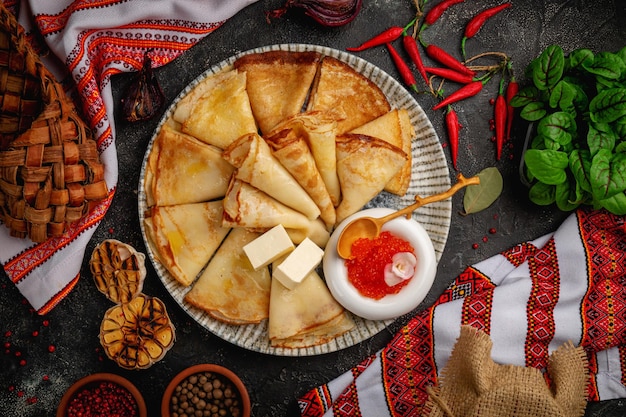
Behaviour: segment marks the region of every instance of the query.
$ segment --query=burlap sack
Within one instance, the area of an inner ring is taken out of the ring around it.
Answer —
[[[35,242],[41,242],[49,238],[63,235],[69,225],[88,214],[93,203],[106,197],[108,192],[104,177],[104,172],[92,133],[79,116],[73,103],[66,95],[62,87],[45,67],[31,47],[22,28],[0,1],[0,219],[9,229],[12,236],[23,238],[28,236]]]
[[[588,380],[586,354],[581,347],[576,348],[571,344],[564,345],[552,353],[546,374],[535,368],[496,364],[491,358],[492,342],[487,334],[470,326],[462,326],[460,336],[455,345],[449,360],[442,372],[438,386],[430,390],[424,414],[428,416],[463,417],[470,416],[493,417],[575,417],[584,415],[586,404],[586,391]]]

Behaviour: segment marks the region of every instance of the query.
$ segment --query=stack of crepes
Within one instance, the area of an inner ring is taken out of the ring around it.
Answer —
[[[468,410],[467,404],[452,404],[453,395],[443,395],[449,386],[459,387],[466,384],[452,378],[465,372],[458,368],[470,362],[451,355],[464,326],[470,326],[488,335],[492,343],[491,358],[481,349],[483,362],[537,369],[546,374],[538,380],[545,382],[555,399],[549,403],[560,411],[554,415],[579,415],[583,408],[575,395],[566,398],[567,387],[577,385],[564,373],[547,372],[553,354],[565,346],[581,347],[587,356],[583,362],[589,375],[586,387],[586,401],[596,401],[626,397],[626,217],[589,209],[580,209],[568,217],[556,232],[519,245],[465,269],[431,307],[419,313],[400,329],[387,346],[339,377],[306,393],[299,401],[302,416],[413,416],[426,415],[429,399],[436,403],[438,412],[429,415],[470,415],[458,410]],[[479,372],[473,374],[475,404],[486,405],[514,379],[485,380],[480,375],[487,371],[476,366]],[[547,397],[528,396],[517,410],[532,407],[532,401]],[[521,386],[512,386],[510,399],[520,400]],[[447,405],[456,412],[446,414]],[[447,363],[454,364],[454,369],[446,369]],[[485,392],[483,398],[475,394]]]
[[[37,245],[28,239],[10,237],[8,228],[0,226],[0,259],[7,274],[38,313],[44,314],[50,311],[77,283],[85,249],[96,227],[104,216],[112,200],[118,178],[115,142],[114,109],[110,80],[111,75],[124,71],[141,69],[146,51],[151,50],[152,65],[159,66],[168,63],[220,26],[224,21],[256,0],[241,0],[225,2],[217,0],[203,1],[201,7],[193,0],[160,3],[157,9],[151,0],[122,1],[114,0],[94,3],[65,0],[51,2],[25,1],[4,1],[8,9],[13,12],[32,39],[43,41],[32,46],[40,53],[47,68],[65,85],[75,84],[84,118],[94,133],[101,159],[105,167],[104,177],[109,188],[109,195],[86,217],[74,225],[62,237],[49,239]]]

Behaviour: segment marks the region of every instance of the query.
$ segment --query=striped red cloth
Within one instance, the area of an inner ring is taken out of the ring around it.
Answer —
[[[115,143],[114,106],[110,79],[113,74],[139,70],[142,65],[145,53],[149,50],[154,67],[167,64],[217,28],[226,20],[256,0],[204,0],[200,2],[192,0],[61,0],[50,1],[30,0],[17,1],[4,0],[5,6],[14,13],[33,41],[34,48],[39,51],[46,66],[65,85],[73,87],[79,109],[95,134],[101,158],[106,168],[105,179],[109,188],[109,196],[86,218],[74,226],[65,236],[37,244],[27,240],[10,237],[6,227],[0,226],[0,260],[7,274],[36,311],[41,314],[49,312],[76,284],[87,244],[111,204],[118,180],[118,169]]]
[[[588,355],[591,380],[588,391],[588,401],[626,398],[626,217],[588,209],[580,209],[567,218],[555,232],[532,241],[523,243],[468,268],[455,279],[431,307],[420,312],[399,330],[387,346],[337,378],[306,393],[299,401],[302,416],[357,416],[362,417],[419,416],[427,397],[427,388],[437,383],[438,374],[443,368],[460,333],[461,325],[470,325],[487,333],[493,341],[492,356],[497,363],[532,367],[545,370],[551,352],[569,341],[578,346],[583,346]]]

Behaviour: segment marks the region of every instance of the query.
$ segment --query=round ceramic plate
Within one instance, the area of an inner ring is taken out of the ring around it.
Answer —
[[[267,320],[255,325],[229,325],[214,319],[205,312],[186,303],[183,298],[190,287],[184,287],[175,280],[158,260],[147,238],[144,226],[144,214],[147,208],[144,185],[147,160],[156,137],[162,125],[171,117],[178,102],[206,77],[232,68],[234,61],[243,55],[274,50],[299,51],[317,51],[326,56],[331,56],[346,63],[378,85],[387,97],[392,107],[407,109],[416,134],[412,147],[412,179],[407,193],[403,198],[383,191],[363,208],[377,207],[402,208],[413,203],[415,195],[424,196],[443,192],[449,189],[451,184],[447,162],[437,135],[427,116],[414,98],[398,81],[376,66],[352,54],[322,46],[303,44],[281,44],[258,48],[237,54],[208,69],[187,86],[172,103],[163,117],[148,145],[142,166],[138,192],[139,215],[142,232],[148,255],[159,277],[171,295],[194,320],[209,331],[234,344],[254,351],[283,356],[308,356],[332,352],[352,346],[375,335],[394,320],[379,321],[369,320],[354,316],[355,326],[351,331],[327,343],[313,347],[296,349],[275,348],[270,345]],[[442,254],[448,237],[451,219],[452,203],[450,199],[421,207],[412,215],[424,228],[432,240],[438,262]],[[323,276],[320,266],[319,272]]]

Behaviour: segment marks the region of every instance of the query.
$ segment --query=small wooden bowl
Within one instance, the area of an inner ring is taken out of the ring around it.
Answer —
[[[238,392],[241,403],[241,417],[250,417],[251,410],[251,406],[248,392],[245,386],[238,376],[228,369],[219,365],[211,364],[198,364],[185,369],[175,376],[170,382],[163,395],[161,405],[161,417],[171,417],[170,410],[170,402],[173,394],[177,386],[183,382],[187,378],[193,375],[208,372],[218,374],[231,382]]]
[[[98,373],[89,375],[80,379],[70,386],[63,396],[57,409],[56,417],[67,417],[68,410],[71,400],[82,390],[90,386],[95,386],[101,382],[111,382],[127,390],[132,396],[137,405],[138,417],[147,417],[147,408],[143,397],[137,388],[128,380],[118,375],[109,373]]]

